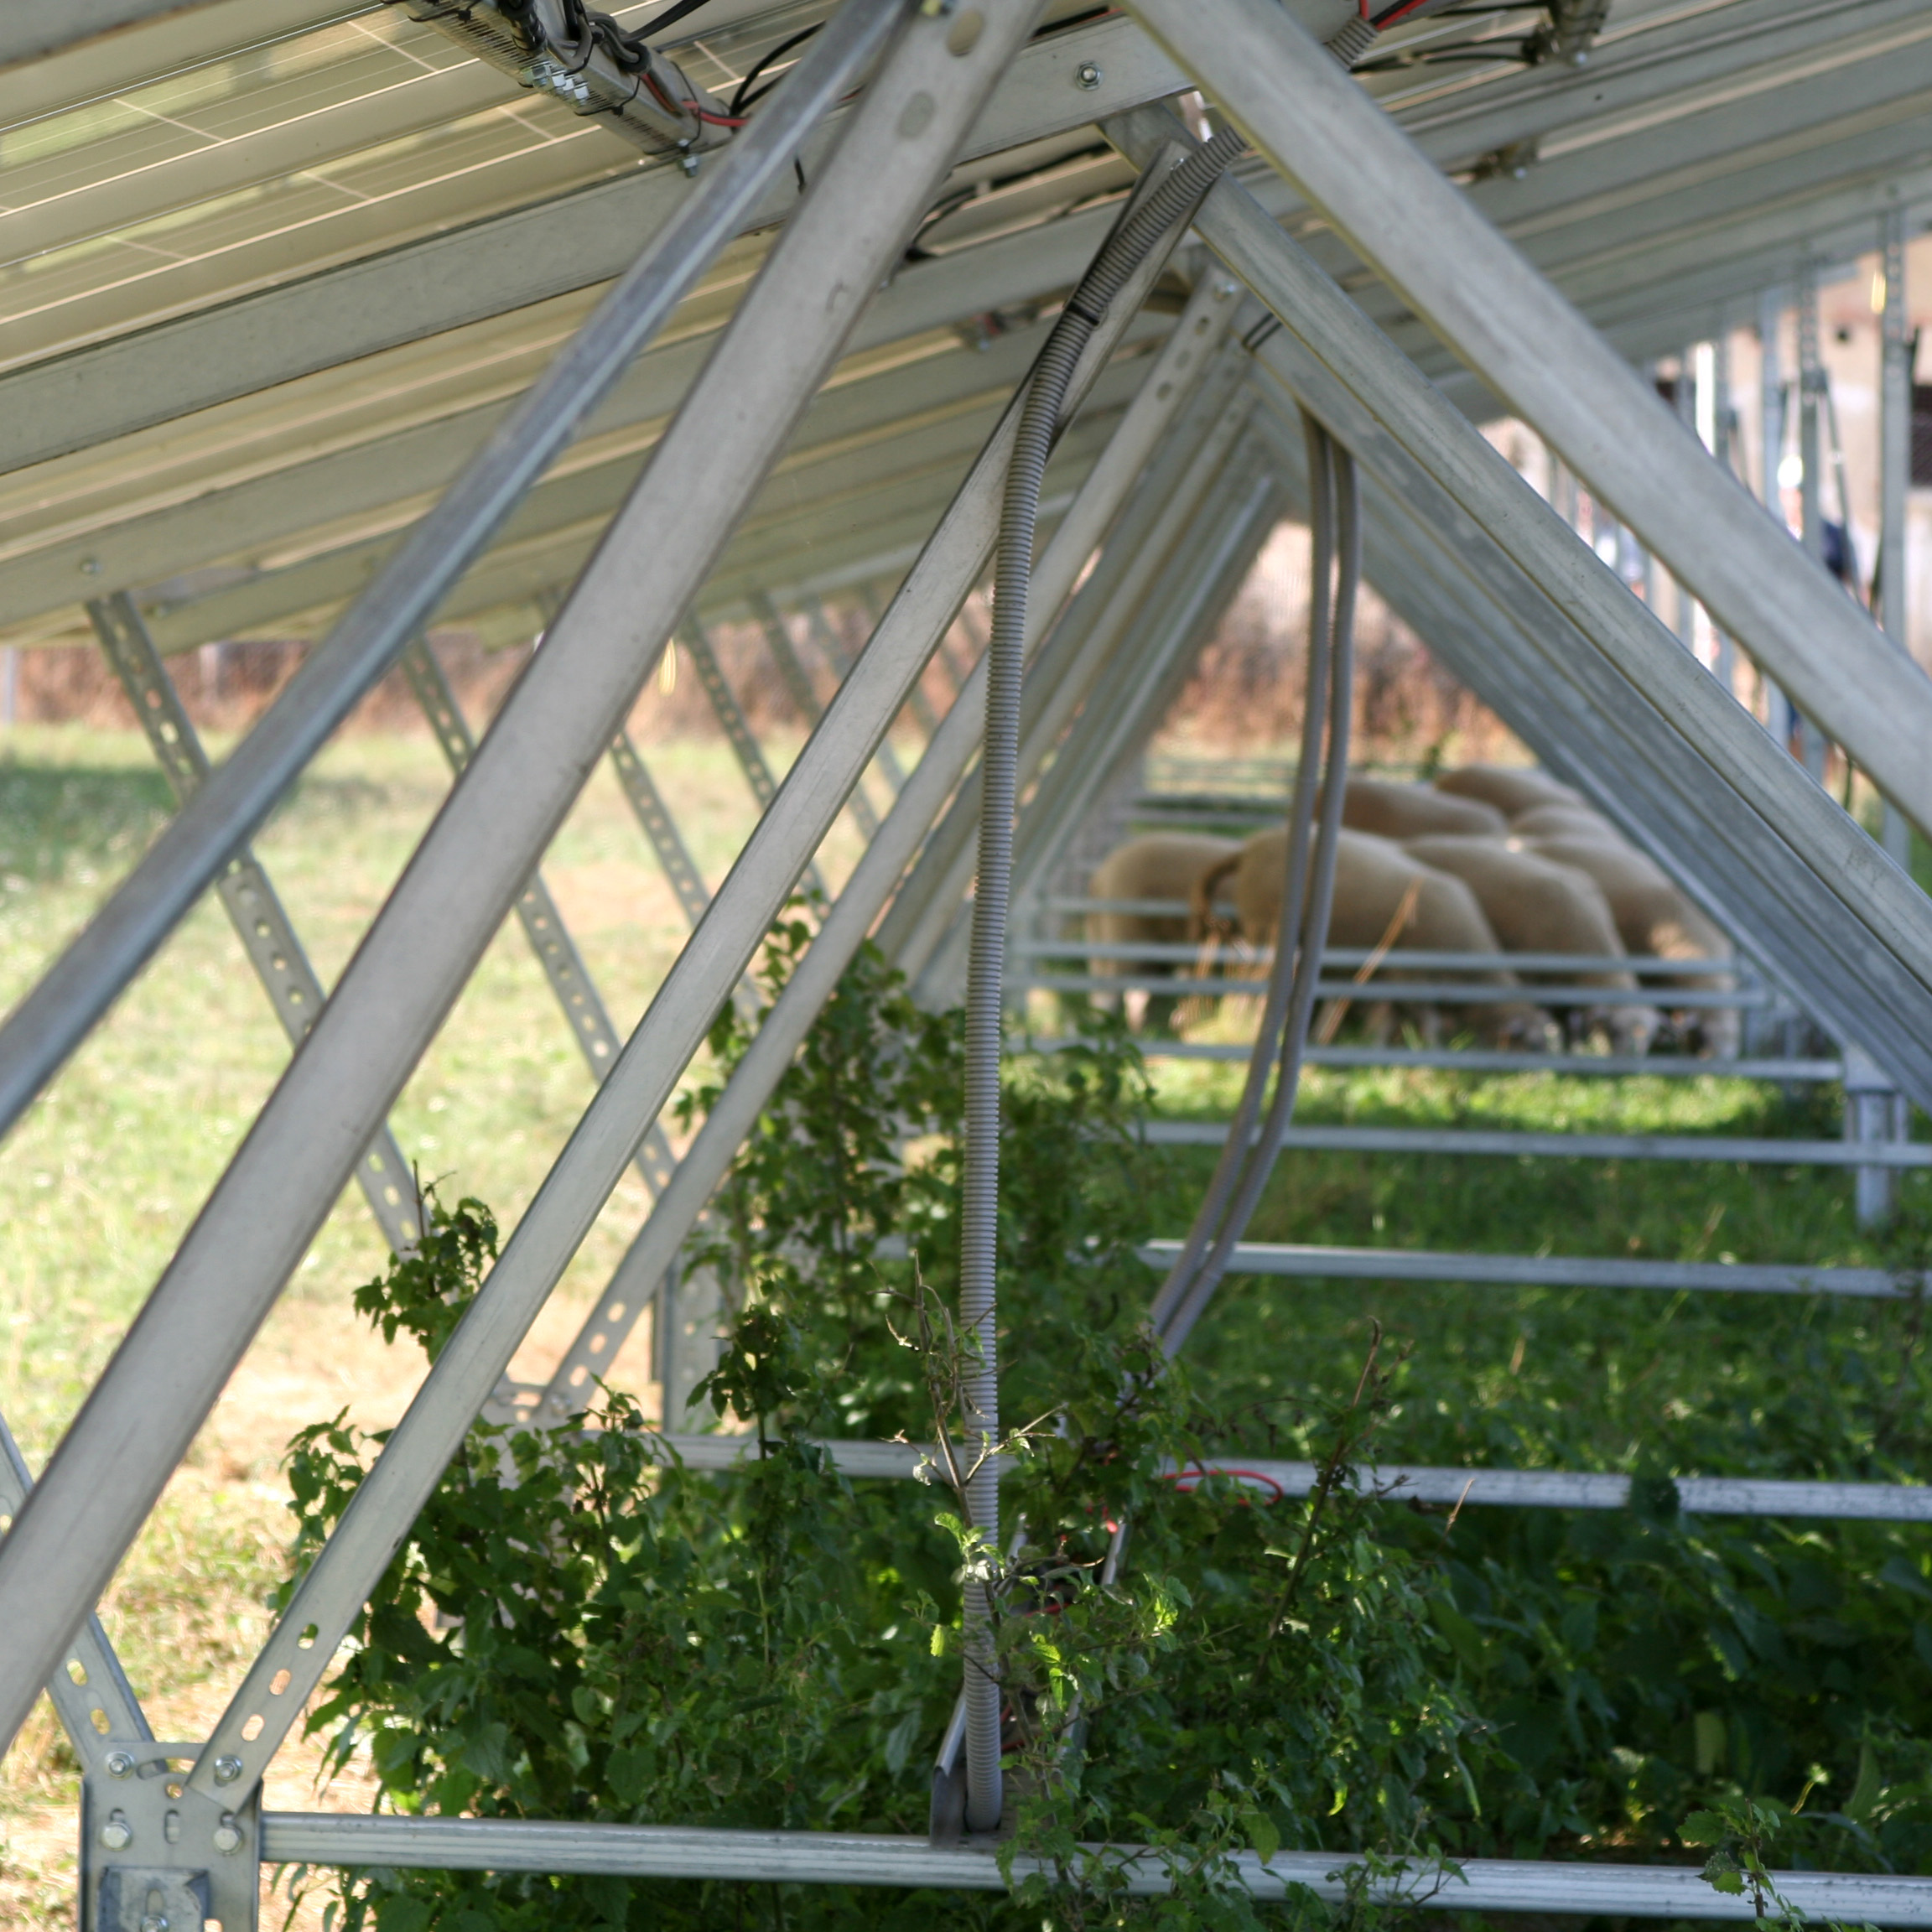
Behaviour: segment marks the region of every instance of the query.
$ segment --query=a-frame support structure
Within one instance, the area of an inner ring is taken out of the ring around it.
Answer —
[[[965,973],[988,667],[984,659],[905,769],[887,739],[992,559],[1046,311],[1231,127],[1251,152],[1173,214],[1137,257],[1071,366],[1031,576],[1012,855],[1015,905],[1043,891],[1067,839],[1145,742],[1285,507],[1306,490],[1298,407],[1352,454],[1363,480],[1367,572],[1448,663],[1894,1089],[1932,1109],[1932,905],[1898,864],[1898,828],[1932,834],[1932,683],[1901,649],[1905,208],[1932,193],[1888,111],[1931,46],[1909,8],[1732,0],[1727,34],[1637,8],[1584,98],[1575,70],[1528,57],[1490,89],[1380,101],[1348,70],[1379,44],[1375,23],[1327,0],[1140,0],[1100,20],[1040,0],[841,0],[757,112],[722,114],[592,66],[521,70],[650,158],[630,183],[574,187],[534,255],[506,237],[528,210],[316,273],[309,319],[340,331],[332,349],[274,287],[0,375],[0,456],[29,475],[413,340],[401,311],[433,254],[452,304],[440,328],[477,328],[548,303],[570,310],[541,381],[507,410],[371,440],[354,463],[291,459],[273,486],[135,503],[90,539],[77,578],[57,532],[0,557],[0,622],[66,609],[73,582],[161,752],[182,810],[0,1032],[0,1125],[12,1124],[210,887],[221,892],[278,1010],[293,1057],[117,1354],[37,1480],[0,1430],[0,1732],[11,1737],[45,1685],[84,1769],[83,1924],[252,1924],[262,1860],[1000,1888],[987,1843],[401,1817],[262,1815],[263,1771],[519,1344],[633,1161],[655,1198],[650,1214],[536,1418],[567,1413],[578,1370],[607,1361],[666,1280],[743,1137],[862,941],[871,935],[931,999],[957,995]],[[347,1181],[361,1180],[387,1235],[410,1239],[386,1116],[507,913],[515,909],[596,1076],[595,1096],[498,1262],[208,1739],[156,1743],[93,1616],[94,1605]],[[1888,308],[1883,612],[1890,636],[1779,525],[1632,366],[1855,242],[1885,252]],[[247,844],[288,787],[365,693],[402,663],[443,737],[455,784],[354,958],[325,998]],[[610,753],[693,927],[641,1022],[620,1040],[538,875],[588,773]],[[1883,793],[1891,849],[1853,821],[1481,434],[1486,388]],[[761,816],[714,892],[624,731],[674,636],[683,635],[745,762]],[[799,967],[694,1144],[673,1164],[659,1121],[705,1034],[837,818],[850,812],[867,837]],[[324,610],[326,635],[235,756],[210,770],[159,654],[243,620]],[[1472,1862],[1432,1903],[1644,1916],[1716,1915],[1695,1873]],[[418,641],[439,616],[519,608],[567,585],[541,647],[479,743]],[[761,626],[811,735],[781,780],[767,771],[708,645],[705,624],[735,614]],[[1096,203],[972,246],[907,246],[996,190],[985,163],[1074,165],[1109,184]],[[1682,97],[1650,166],[1642,127],[1598,153],[1616,212],[1587,210],[1588,184],[1470,162]],[[784,615],[844,585],[897,579],[865,647],[821,701]],[[1791,124],[1817,131],[1804,190],[1699,91],[1789,71]],[[1789,1875],[1786,1896],[1808,1911],[1932,1926],[1932,1880]],[[225,553],[221,520],[252,518],[252,543],[334,532],[295,560],[194,584],[179,575]],[[1338,1859],[1317,1852],[1239,1860],[1257,1897],[1337,1890]],[[1130,1892],[1166,1883],[1157,1859],[1119,1848]],[[753,49],[779,10],[734,6],[729,26]],[[1550,45],[1569,60],[1574,9],[1555,7]]]

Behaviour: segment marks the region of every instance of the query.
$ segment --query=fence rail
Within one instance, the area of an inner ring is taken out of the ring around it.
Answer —
[[[1753,988],[1727,991],[1671,987],[1626,989],[1531,984],[1499,984],[1494,983],[1324,980],[1317,988],[1317,996],[1373,1001],[1383,999],[1436,1005],[1530,1005],[1544,1006],[1653,1006],[1761,1010],[1772,1006],[1776,997],[1765,989]],[[1100,992],[1140,991],[1179,996],[1264,995],[1266,979],[1220,977],[1181,978],[1152,974],[1020,974],[1009,982],[1014,991]]]
[[[1282,1148],[1383,1154],[1432,1154],[1621,1160],[1705,1161],[1765,1165],[1915,1169],[1932,1167],[1932,1144],[1871,1141],[1850,1142],[1710,1136],[1661,1136],[1548,1133],[1474,1129],[1402,1129],[1338,1126],[1290,1126],[1282,1135]],[[1148,1145],[1219,1146],[1228,1133],[1225,1122],[1156,1121],[1143,1129]]]
[[[1755,1057],[1732,1060],[1675,1055],[1640,1056],[1597,1054],[1586,1052],[1539,1054],[1506,1050],[1311,1045],[1303,1056],[1308,1066],[1338,1068],[1402,1067],[1488,1073],[1553,1072],[1597,1077],[1705,1077],[1803,1083],[1835,1083],[1844,1078],[1844,1062],[1836,1059]],[[1252,1058],[1253,1047],[1248,1044],[1171,1040],[1145,1036],[1135,1041],[1144,1058],[1223,1062],[1244,1065]],[[1043,1053],[1077,1049],[1088,1043],[1075,1036],[1026,1040],[1022,1050]]]
[[[1627,1473],[1384,1464],[1361,1467],[1353,1480],[1359,1493],[1379,1498],[1433,1504],[1607,1510],[1630,1506],[1633,1478]],[[1679,1508],[1695,1514],[1932,1523],[1932,1488],[1914,1485],[1730,1477],[1676,1477],[1667,1479]],[[813,1441],[843,1475],[859,1479],[920,1479],[935,1467],[937,1452],[931,1445],[825,1437]],[[1183,1483],[1221,1476],[1265,1488],[1278,1497],[1307,1495],[1321,1472],[1314,1462],[1252,1457],[1233,1451],[1204,1463],[1167,1462],[1166,1475]],[[719,1473],[756,1457],[761,1451],[754,1435],[665,1435],[656,1438],[686,1468]],[[1012,1470],[1015,1458],[1000,1457],[1002,1471]]]
[[[1324,969],[1357,969],[1373,962],[1387,969],[1481,971],[1510,970],[1549,972],[1630,971],[1657,974],[1736,975],[1738,968],[1733,958],[1669,958],[1649,955],[1514,953],[1480,953],[1394,948],[1388,949],[1330,948],[1322,954]],[[1091,941],[1075,939],[1018,941],[1009,950],[1015,958],[1138,960],[1155,963],[1193,964],[1202,959],[1204,947],[1199,943],[1149,941]],[[1272,948],[1244,948],[1228,956],[1230,963],[1265,966],[1272,960]]]
[[[1784,1264],[1701,1263],[1613,1258],[1472,1254],[1293,1244],[1241,1243],[1233,1249],[1230,1273],[1303,1278],[1420,1281],[1481,1285],[1834,1296],[1877,1299],[1913,1298],[1926,1286],[1923,1275],[1868,1268],[1823,1267]],[[1149,1265],[1166,1269],[1182,1249],[1179,1240],[1156,1240],[1139,1250]]]

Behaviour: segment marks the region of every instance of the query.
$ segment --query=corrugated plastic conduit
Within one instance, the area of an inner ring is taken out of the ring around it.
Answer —
[[[982,805],[967,997],[965,1153],[963,1190],[960,1316],[963,1335],[976,1353],[965,1378],[969,1453],[979,1457],[963,1499],[968,1517],[993,1550],[999,1546],[998,1466],[979,1448],[999,1436],[995,1325],[1004,953],[1010,894],[1022,665],[1036,522],[1042,481],[1076,361],[1112,301],[1156,240],[1197,204],[1245,145],[1238,132],[1226,129],[1188,154],[1124,217],[1062,310],[1032,372],[1008,477],[997,548],[982,782]],[[998,1826],[1003,1800],[1000,1759],[1000,1706],[990,1586],[968,1581],[963,1606],[967,1779],[966,1826],[979,1833]]]

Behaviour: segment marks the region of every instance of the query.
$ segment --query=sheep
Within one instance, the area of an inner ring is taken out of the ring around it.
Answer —
[[[1328,944],[1337,949],[1389,949],[1392,959],[1405,950],[1495,954],[1502,949],[1473,893],[1460,880],[1418,862],[1394,841],[1346,828],[1339,835]],[[1216,886],[1232,874],[1239,932],[1253,946],[1270,947],[1277,937],[1287,853],[1287,830],[1280,827],[1254,834],[1231,856],[1219,860],[1197,880],[1193,897],[1197,932],[1206,930]],[[1467,1008],[1468,1025],[1485,1043],[1542,1042],[1545,1026],[1540,1010],[1524,1003],[1506,1003]],[[1423,978],[1510,986],[1514,976],[1497,969],[1465,973],[1417,969]],[[1425,1036],[1435,1037],[1439,1026],[1433,1007],[1419,1015]],[[1394,975],[1384,974],[1374,983],[1379,989]]]
[[[1405,841],[1405,849],[1424,863],[1459,878],[1469,886],[1506,950],[1512,952],[1618,957],[1626,951],[1604,893],[1589,875],[1493,839],[1436,835]],[[1581,1023],[1587,1031],[1602,1027],[1619,1051],[1642,1053],[1661,1024],[1661,1015],[1646,1006],[1619,1005],[1584,1009]],[[1564,974],[1524,974],[1526,980],[1561,978],[1564,982],[1622,991],[1635,991],[1638,981],[1628,969],[1597,969]]]
[[[1434,833],[1503,836],[1509,825],[1502,812],[1474,798],[1457,798],[1425,786],[1393,783],[1350,776],[1346,783],[1343,813],[1343,824],[1351,829],[1397,840]]]
[[[1619,840],[1556,834],[1524,839],[1525,849],[1540,857],[1587,874],[1595,880],[1607,901],[1627,951],[1637,956],[1703,960],[1728,959],[1733,953],[1729,938],[1681,893],[1659,866]],[[1670,1015],[1677,1038],[1694,1050],[1722,1059],[1737,1058],[1741,1046],[1741,1018],[1737,1008],[1680,1009]],[[1659,992],[1670,986],[1728,992],[1736,987],[1732,975],[1717,974],[1683,976],[1659,983]]]
[[[1570,787],[1540,772],[1526,768],[1477,765],[1442,772],[1434,780],[1435,789],[1453,797],[1478,799],[1511,818],[1541,804],[1582,805],[1581,796]]]
[[[1161,900],[1191,904],[1195,884],[1201,873],[1240,850],[1238,840],[1204,834],[1157,834],[1137,838],[1113,851],[1089,877],[1088,896],[1102,900]],[[1086,915],[1085,937],[1093,943],[1182,943],[1190,937],[1190,918],[1185,911],[1169,916],[1095,911]],[[1095,976],[1172,974],[1176,968],[1171,961],[1097,958],[1089,961],[1089,972]],[[1168,1002],[1151,1016],[1165,1023]]]
[[[1584,805],[1563,803],[1540,805],[1514,817],[1508,824],[1511,837],[1530,839],[1556,838],[1592,840],[1598,843],[1623,845],[1621,836],[1607,818]]]

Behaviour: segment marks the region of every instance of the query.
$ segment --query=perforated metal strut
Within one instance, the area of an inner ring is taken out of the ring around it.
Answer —
[[[518,919],[595,1079],[601,1083],[623,1044],[541,875],[533,873],[516,902]],[[402,659],[405,673],[454,773],[460,776],[473,756],[475,742],[441,668],[425,642],[418,638]],[[654,1122],[640,1148],[636,1165],[653,1195],[662,1190],[676,1163],[662,1127]]]
[[[703,916],[710,901],[709,893],[657,785],[626,732],[621,732],[611,744],[610,756],[614,770],[688,922],[694,926]]]
[[[185,804],[207,777],[210,764],[132,598],[121,593],[86,606],[102,648],[126,692],[179,804]],[[234,855],[216,883],[222,903],[292,1046],[299,1046],[320,1010],[326,996],[263,867],[246,846]],[[408,1165],[392,1130],[385,1124],[358,1163],[356,1177],[390,1247],[399,1253],[413,1245],[419,1234],[415,1189]]]
[[[693,616],[688,617],[678,641],[689,655],[714,711],[761,811],[768,808],[777,789],[769,767],[703,627]],[[800,877],[813,892],[823,894],[823,880],[814,862],[808,864]]]

